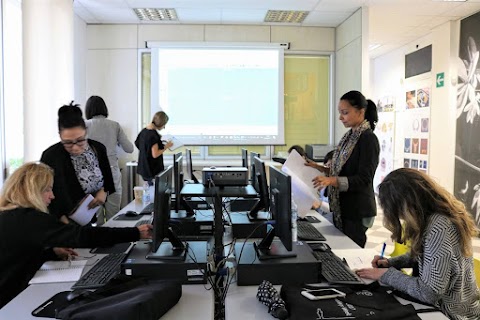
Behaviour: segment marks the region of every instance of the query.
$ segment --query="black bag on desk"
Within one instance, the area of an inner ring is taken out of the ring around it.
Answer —
[[[91,320],[95,319],[110,320],[157,320],[162,316],[178,302],[182,294],[182,288],[180,283],[169,281],[151,280],[137,279],[125,276],[121,276],[113,279],[103,287],[74,299],[56,310],[56,319],[86,319]]]
[[[354,290],[347,287],[336,287],[336,289],[347,294],[344,298],[338,298],[318,300],[313,301],[308,299],[301,295],[302,287],[284,285],[281,289],[281,296],[285,302],[290,320],[331,319],[354,319],[383,320],[387,319],[392,320],[415,320],[420,319],[416,311],[412,305],[401,305],[390,292],[388,288],[376,285],[366,286],[363,288]]]

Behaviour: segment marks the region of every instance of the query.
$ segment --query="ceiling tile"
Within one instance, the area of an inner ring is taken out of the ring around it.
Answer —
[[[250,24],[252,23],[263,24],[264,20],[267,10],[266,9],[260,10],[244,10],[222,9],[222,22],[228,24],[232,23],[237,24],[246,23]]]
[[[209,9],[205,8],[201,9],[183,8],[176,8],[178,18],[180,23],[221,23],[221,9]]]
[[[340,12],[331,12],[311,11],[308,15],[302,25],[307,26],[317,26],[336,27],[348,18],[352,13]]]

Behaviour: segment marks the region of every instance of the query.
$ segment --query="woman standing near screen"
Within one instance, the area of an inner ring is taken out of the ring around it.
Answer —
[[[367,229],[372,226],[376,213],[376,205],[373,186],[373,178],[379,162],[379,155],[380,149],[378,140],[373,131],[378,120],[378,116],[376,106],[373,101],[366,99],[363,94],[358,91],[350,91],[342,96],[338,105],[339,119],[345,127],[351,128],[342,138],[334,152],[330,168],[322,166],[318,167],[319,170],[325,172],[326,176],[318,176],[313,179],[314,186],[319,188],[328,187],[328,194],[330,209],[333,213],[334,223],[336,227],[342,231],[361,247],[365,246]]]
[[[139,151],[138,165],[137,172],[140,174],[144,181],[147,181],[151,185],[155,176],[159,173],[164,170],[163,155],[164,152],[174,144],[170,141],[163,143],[161,136],[157,131],[164,129],[169,119],[166,113],[162,111],[160,111],[154,114],[152,121],[138,134],[135,144]]]

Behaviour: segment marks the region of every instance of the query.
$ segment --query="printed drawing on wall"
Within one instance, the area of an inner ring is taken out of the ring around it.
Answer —
[[[467,208],[472,214],[476,222],[480,227],[480,138],[480,70],[479,57],[480,35],[480,12],[461,21],[461,25],[458,67],[457,106],[457,117],[455,173],[454,190],[455,196],[464,202]]]

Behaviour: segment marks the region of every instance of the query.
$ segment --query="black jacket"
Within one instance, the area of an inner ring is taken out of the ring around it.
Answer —
[[[88,226],[81,227],[73,223],[64,224],[52,215],[27,208],[19,208],[0,213],[0,308],[28,286],[28,283],[45,260],[52,260],[55,256],[52,249],[44,248],[63,247],[77,248],[86,247],[108,246],[118,243],[139,240],[139,233],[138,228],[109,228],[105,227],[99,228]]]
[[[369,129],[362,133],[348,160],[344,165],[339,175],[348,178],[349,188],[347,192],[340,192],[340,205],[343,219],[357,220],[366,217],[376,216],[376,205],[373,184],[374,175],[379,162],[379,154],[380,150],[378,140],[373,131]]]
[[[77,178],[74,167],[71,160],[70,155],[60,142],[51,146],[43,152],[40,161],[52,167],[54,171],[54,181],[53,190],[55,198],[52,201],[49,207],[50,213],[58,217],[70,214],[73,209],[86,195],[83,190]],[[88,143],[95,153],[99,162],[99,166],[103,176],[104,182],[104,191],[110,194],[115,192],[114,184],[105,146],[97,141],[88,139]]]

